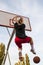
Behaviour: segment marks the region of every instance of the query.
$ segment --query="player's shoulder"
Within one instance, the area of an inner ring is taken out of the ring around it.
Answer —
[[[16,23],[18,22],[14,23],[14,24],[18,24]]]
[[[25,24],[23,22],[22,26],[25,27]]]
[[[17,25],[17,23],[14,23],[14,25]]]
[[[17,27],[17,23],[14,23],[14,27]]]
[[[24,22],[23,25],[25,26]]]

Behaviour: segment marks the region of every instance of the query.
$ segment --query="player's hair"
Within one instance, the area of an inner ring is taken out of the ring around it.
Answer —
[[[23,22],[23,19],[21,18],[17,21],[20,22],[20,21]]]

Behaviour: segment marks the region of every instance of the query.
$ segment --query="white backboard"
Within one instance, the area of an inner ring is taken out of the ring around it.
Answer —
[[[8,27],[13,28],[14,28],[14,24],[13,26],[12,22],[10,22],[10,19],[14,18],[16,16],[20,16],[22,15],[19,15],[7,12],[3,11],[0,10],[0,26]],[[25,23],[26,27],[25,29],[29,31],[30,29],[31,31],[31,28],[30,21],[28,17],[22,16],[23,17],[24,25]]]

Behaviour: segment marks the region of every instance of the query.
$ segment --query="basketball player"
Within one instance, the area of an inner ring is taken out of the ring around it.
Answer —
[[[19,59],[22,60],[22,43],[25,44],[26,43],[30,43],[31,47],[31,51],[33,54],[37,54],[36,53],[34,49],[33,42],[32,38],[26,35],[25,30],[25,24],[23,22],[23,18],[21,16],[20,18],[17,22],[16,20],[16,23],[13,22],[15,30],[16,30],[16,36],[14,40],[19,50]]]

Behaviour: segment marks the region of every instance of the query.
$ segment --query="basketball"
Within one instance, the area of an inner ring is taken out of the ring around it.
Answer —
[[[36,56],[33,58],[33,62],[35,63],[39,63],[40,61],[40,57]]]

